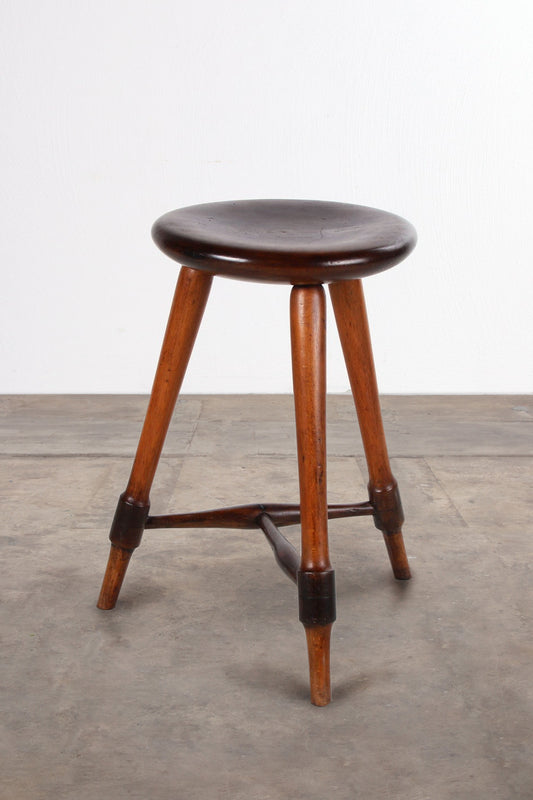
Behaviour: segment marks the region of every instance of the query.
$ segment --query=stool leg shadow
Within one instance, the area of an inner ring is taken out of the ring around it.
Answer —
[[[212,282],[212,275],[182,266],[179,275],[148,407],[136,454],[127,488],[120,498],[110,534],[111,550],[97,606],[107,611],[115,606],[133,550],[140,544],[149,508],[149,495],[169,425],[208,298]]]
[[[357,413],[369,474],[369,497],[374,509],[375,526],[382,531],[395,579],[407,581],[411,576],[401,530],[404,519],[397,483],[391,471],[380,408],[377,383],[365,302],[361,279],[332,283],[329,288],[338,330]]]

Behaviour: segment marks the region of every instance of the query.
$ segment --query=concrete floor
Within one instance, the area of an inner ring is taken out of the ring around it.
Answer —
[[[391,798],[396,800],[531,799],[533,795],[533,590],[532,569],[533,399],[525,397],[384,397],[383,409],[393,467],[401,488],[407,520],[404,532],[415,578],[408,584],[393,581],[382,539],[369,518],[331,522],[331,551],[338,584],[338,617],[332,639],[333,704],[322,710],[309,705],[304,631],[297,619],[295,588],[279,570],[261,533],[234,531],[149,531],[133,559],[116,610],[100,612],[94,606],[108,551],[107,532],[118,494],[125,486],[146,403],[145,397],[5,397],[1,404],[2,471],[1,702],[0,780],[2,800],[123,799],[341,800]],[[291,397],[188,397],[181,398],[151,498],[154,514],[255,501],[293,501],[298,497]],[[366,500],[366,475],[350,397],[328,397],[329,501]],[[297,528],[288,533],[297,543]]]

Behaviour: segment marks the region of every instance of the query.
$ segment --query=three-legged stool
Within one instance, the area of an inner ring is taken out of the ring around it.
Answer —
[[[160,218],[153,227],[153,238],[162,251],[182,265],[141,437],[127,487],[120,498],[110,533],[111,551],[97,607],[111,610],[115,605],[132,552],[140,544],[144,528],[177,527],[258,528],[264,532],[282,569],[298,586],[300,619],[306,630],[310,669],[311,702],[322,707],[330,701],[329,651],[331,627],[336,617],[334,576],[328,552],[328,519],[372,514],[376,526],[383,534],[394,575],[400,581],[411,577],[401,531],[404,520],[397,484],[392,474],[385,441],[361,279],[397,264],[410,253],[416,242],[415,230],[407,221],[384,211],[342,203],[281,200],[257,200],[203,204],[173,211]],[[300,505],[257,504],[191,513],[149,517],[149,496],[161,451],[214,276],[262,282],[291,284],[290,316],[300,495]],[[369,501],[328,506],[326,489],[325,394],[325,305],[324,283],[328,284],[359,422],[369,473]],[[301,556],[279,531],[281,526],[301,523]]]

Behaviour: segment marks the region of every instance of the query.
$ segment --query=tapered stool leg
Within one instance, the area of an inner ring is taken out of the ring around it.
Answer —
[[[301,561],[298,573],[298,586],[300,617],[306,631],[310,672],[311,702],[319,706],[327,705],[331,699],[330,676],[330,635],[335,616],[335,598],[334,573],[329,560],[327,518],[325,411],[326,378],[325,371],[325,297],[322,285],[310,286],[295,286],[291,293],[291,337],[299,474],[302,540]]]
[[[369,473],[369,495],[374,508],[375,524],[383,533],[394,575],[398,579],[410,579],[410,571],[401,530],[404,519],[397,483],[392,474],[386,444],[379,402],[378,391],[365,303],[361,279],[330,284],[330,294],[358,417]]]
[[[212,281],[212,275],[182,266],[178,280],[147,411],[129,481],[126,489],[120,497],[110,533],[111,550],[97,606],[107,611],[115,606],[132,552],[140,544],[149,508],[149,495],[167,431],[207,301]]]

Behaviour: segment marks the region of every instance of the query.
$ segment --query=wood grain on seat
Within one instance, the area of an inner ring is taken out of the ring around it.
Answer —
[[[302,200],[247,200],[243,201],[209,203],[187,207],[166,213],[155,222],[152,233],[155,242],[165,254],[183,265],[212,273],[245,280],[303,285],[359,278],[382,271],[395,265],[410,253],[416,242],[416,233],[411,224],[399,216],[381,210],[344,203]]]

